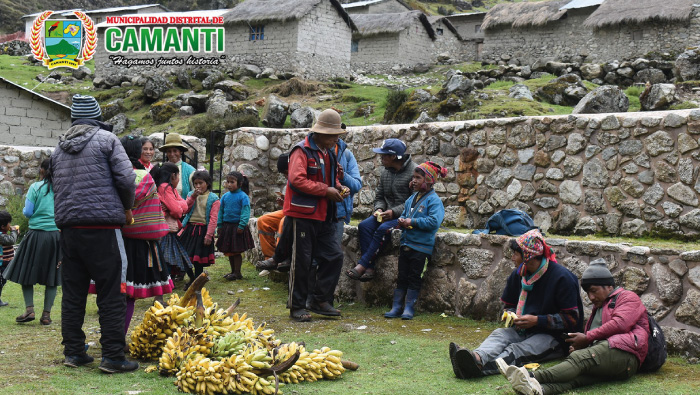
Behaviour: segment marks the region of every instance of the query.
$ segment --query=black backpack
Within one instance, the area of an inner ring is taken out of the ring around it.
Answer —
[[[648,342],[648,351],[645,359],[637,371],[640,373],[647,373],[654,372],[660,369],[665,362],[667,357],[667,347],[664,334],[658,323],[648,311],[647,312],[650,332]],[[619,294],[615,294],[609,304],[609,308],[614,308]]]

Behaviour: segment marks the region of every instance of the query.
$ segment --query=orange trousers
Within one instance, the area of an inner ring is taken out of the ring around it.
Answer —
[[[266,259],[272,257],[274,254],[278,239],[281,233],[285,217],[282,210],[272,212],[259,217],[257,223],[261,249],[262,253]]]

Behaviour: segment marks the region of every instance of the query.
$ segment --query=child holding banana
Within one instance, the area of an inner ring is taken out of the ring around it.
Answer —
[[[428,260],[432,254],[435,242],[435,236],[444,218],[445,211],[442,202],[432,187],[438,178],[446,176],[447,170],[433,162],[429,161],[415,167],[410,185],[414,192],[405,203],[403,211],[398,221],[398,227],[402,228],[402,232],[398,266],[398,274],[397,287],[394,291],[392,310],[383,315],[387,318],[396,318],[400,317],[405,320],[411,320],[414,315],[414,306],[421,288],[422,278],[427,268]]]

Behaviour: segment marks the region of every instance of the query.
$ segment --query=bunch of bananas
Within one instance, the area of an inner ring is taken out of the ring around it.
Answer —
[[[191,354],[197,354],[205,356],[209,355],[214,346],[214,337],[206,334],[205,328],[177,328],[173,336],[167,339],[165,346],[159,360],[159,369],[162,375],[176,374],[181,366],[182,362],[186,360]]]
[[[217,341],[216,340],[211,351],[211,356],[220,358],[228,357],[239,353],[244,347],[246,343],[246,340],[242,331],[234,331],[219,337]]]
[[[516,314],[514,312],[505,310],[501,318],[501,321],[505,321],[504,325],[506,328],[511,326],[515,324],[513,321],[517,318],[518,318]]]
[[[206,395],[217,393],[266,395],[283,393],[278,389],[286,383],[295,383],[339,378],[345,370],[341,358],[343,352],[326,347],[308,352],[303,344],[293,343],[283,344],[274,335],[274,330],[267,328],[265,322],[258,326],[245,314],[232,313],[238,302],[226,310],[220,309],[211,299],[207,290],[201,287],[201,291],[188,292],[182,299],[176,293],[171,296],[166,307],[157,303],[146,312],[143,320],[132,333],[130,347],[132,356],[144,359],[158,359],[158,369],[162,375],[176,375],[177,379],[175,383],[182,392]]]
[[[221,361],[212,360],[201,354],[192,354],[194,355],[186,360],[177,374],[177,379],[176,384],[181,391],[188,393],[193,393],[211,395],[215,393],[223,393],[227,390],[224,384],[225,380],[224,375],[228,375]]]

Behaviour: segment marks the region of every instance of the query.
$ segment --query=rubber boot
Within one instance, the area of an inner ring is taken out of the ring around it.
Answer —
[[[404,301],[406,294],[406,290],[400,289],[394,289],[392,310],[384,314],[384,318],[398,318],[400,317],[404,307]]]
[[[242,262],[242,256],[238,255],[238,256],[234,264],[234,276],[235,276],[237,280],[243,279],[242,272],[241,274]]]
[[[409,320],[413,319],[414,313],[414,306],[417,300],[419,292],[418,290],[414,290],[408,289],[406,295],[405,306],[401,318],[404,320]]]

